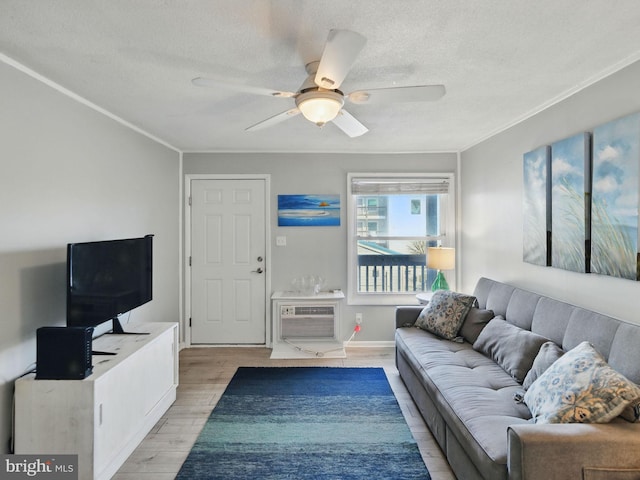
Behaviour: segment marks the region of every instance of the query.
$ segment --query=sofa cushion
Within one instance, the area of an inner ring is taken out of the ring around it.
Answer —
[[[415,324],[417,327],[435,334],[445,339],[452,340],[456,338],[464,320],[470,308],[472,307],[476,300],[474,296],[443,290],[439,290],[434,293],[429,303],[423,310],[418,317]]]
[[[614,370],[607,364],[603,357],[590,343],[585,341],[566,353],[539,377],[526,392],[524,399],[533,416],[535,423],[606,423],[620,414],[632,402],[640,398],[640,388],[625,377]]]
[[[509,322],[523,329],[530,331],[532,322],[533,315],[542,296],[534,293],[519,289],[515,289],[512,294],[504,316],[509,320]]]
[[[493,282],[492,286],[486,297],[486,301],[484,305],[479,304],[479,307],[493,310],[496,315],[505,315],[512,295],[516,288],[510,285]]]
[[[574,348],[584,341],[591,343],[598,352],[603,356],[605,360],[608,360],[611,350],[612,342],[621,322],[610,317],[591,311],[576,307],[573,311],[569,320],[562,343],[563,350],[568,351]]]
[[[576,307],[566,303],[547,297],[542,297],[537,304],[532,321],[531,330],[532,331],[549,339],[558,345],[562,345],[565,332],[570,318]]]
[[[476,307],[472,307],[469,311],[460,329],[459,334],[467,341],[472,344],[476,341],[480,333],[484,328],[488,322],[494,318],[494,311],[482,309]]]
[[[480,334],[473,346],[474,349],[490,357],[521,384],[530,369],[541,346],[549,340],[546,338],[515,326],[500,318],[496,317],[490,321]]]
[[[615,370],[621,373],[630,380],[636,384],[640,384],[640,348],[637,347],[640,345],[640,328],[636,325],[625,323],[621,323],[617,329],[611,345],[611,349],[607,361]]]
[[[534,360],[533,365],[525,377],[523,383],[523,387],[526,391],[538,377],[543,373],[557,360],[564,354],[564,351],[553,342],[550,341],[543,344]]]
[[[484,309],[489,307],[486,307],[488,297],[494,286],[496,282],[484,277],[478,279],[472,295],[477,297],[478,307]]]
[[[439,413],[445,418],[449,434],[454,435],[479,470],[487,478],[503,478],[507,456],[506,430],[509,425],[528,422],[531,416],[526,405],[516,403],[513,399],[514,394],[521,390],[521,385],[490,358],[475,350],[466,342],[460,343],[445,340],[430,333],[416,328],[398,328],[396,332],[396,348],[407,361],[433,399],[437,399]]]

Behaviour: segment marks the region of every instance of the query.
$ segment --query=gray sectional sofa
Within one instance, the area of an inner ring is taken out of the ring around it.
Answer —
[[[423,306],[409,306],[396,308],[396,363],[401,377],[459,480],[535,479],[554,480],[580,479],[589,480],[620,479],[640,479],[640,424],[617,417],[609,423],[563,423],[545,424],[533,423],[530,411],[525,403],[517,401],[524,391],[520,382],[488,356],[474,349],[470,341],[475,341],[483,326],[481,319],[476,325],[466,325],[465,339],[447,340],[413,326]],[[631,324],[499,282],[481,277],[473,294],[477,299],[479,310],[490,310],[511,324],[551,340],[567,352],[585,341],[590,342],[612,367],[633,382],[640,383],[640,325]]]

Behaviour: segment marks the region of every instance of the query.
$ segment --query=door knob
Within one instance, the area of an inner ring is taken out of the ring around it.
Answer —
[[[260,268],[256,268],[258,269],[251,272],[253,273],[257,273],[259,274],[263,273],[263,269],[259,267]]]

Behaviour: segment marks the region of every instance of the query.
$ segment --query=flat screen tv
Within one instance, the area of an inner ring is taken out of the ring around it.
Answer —
[[[95,326],[111,320],[114,328],[111,333],[122,334],[127,333],[123,329],[118,316],[127,312],[152,300],[152,234],[144,237],[125,239],[67,244],[67,326]]]

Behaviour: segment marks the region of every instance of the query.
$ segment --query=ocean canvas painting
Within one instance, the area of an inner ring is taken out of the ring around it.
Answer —
[[[304,194],[302,195],[278,195],[278,226],[340,226],[340,195],[333,195]]]
[[[552,177],[551,186],[551,248],[552,252],[551,265],[558,268],[587,274],[590,268],[590,230],[589,226],[590,202],[584,200],[590,198],[590,135],[586,133],[581,133],[551,144],[551,173]]]
[[[607,123],[595,128],[593,132],[592,240],[591,272],[595,273],[639,281],[638,256],[638,218],[639,196],[640,142],[640,112]]]
[[[536,265],[547,266],[550,262],[548,244],[550,225],[550,216],[547,211],[549,184],[550,147],[544,146],[523,155],[523,261]]]

